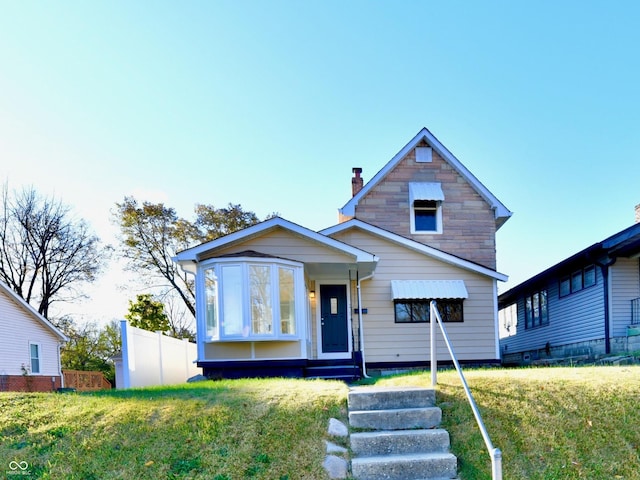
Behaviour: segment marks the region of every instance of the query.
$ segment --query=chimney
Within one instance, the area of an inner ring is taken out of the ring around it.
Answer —
[[[355,196],[363,187],[363,179],[360,175],[362,172],[362,168],[357,167],[351,168],[354,175],[352,179],[352,196]]]
[[[635,223],[640,223],[640,204],[639,204],[635,206]]]

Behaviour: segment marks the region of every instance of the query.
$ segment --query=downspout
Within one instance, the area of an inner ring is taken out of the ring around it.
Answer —
[[[362,359],[362,370],[364,378],[371,378],[366,371],[366,365],[365,352],[364,337],[363,324],[362,311],[361,288],[361,282],[373,278],[375,272],[372,272],[371,274],[360,279],[358,273],[357,284],[358,310],[359,332],[359,340]]]
[[[61,353],[62,343],[59,342],[57,347],[58,355],[58,364],[59,368],[60,382],[61,388],[64,388],[64,375],[62,370],[61,357]]]
[[[610,313],[609,284],[609,267],[615,264],[617,257],[605,263],[595,262],[600,267],[603,277],[604,303],[604,324],[605,346],[605,353],[610,355],[611,351],[610,326]]]

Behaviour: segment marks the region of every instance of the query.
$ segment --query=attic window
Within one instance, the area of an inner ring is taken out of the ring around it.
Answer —
[[[432,147],[416,147],[415,151],[416,161],[418,163],[432,163]]]
[[[440,183],[419,182],[411,182],[409,185],[409,192],[411,233],[442,233],[442,204],[444,197]]]

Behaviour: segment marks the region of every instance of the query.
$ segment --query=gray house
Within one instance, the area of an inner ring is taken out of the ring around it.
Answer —
[[[522,364],[552,361],[559,358],[573,357],[577,360],[610,354],[625,353],[640,349],[640,204],[636,208],[636,224],[590,246],[500,295],[498,300],[501,356],[504,364]]]

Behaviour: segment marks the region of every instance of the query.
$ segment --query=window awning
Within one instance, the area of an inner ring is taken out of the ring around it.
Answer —
[[[412,203],[417,200],[444,201],[445,198],[441,187],[441,183],[433,182],[409,182],[409,190],[410,202]]]
[[[463,280],[391,280],[392,300],[409,300],[454,299],[464,299],[468,298],[468,293]]]

